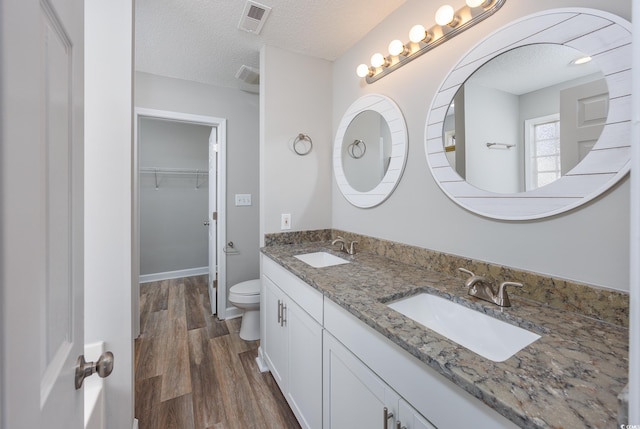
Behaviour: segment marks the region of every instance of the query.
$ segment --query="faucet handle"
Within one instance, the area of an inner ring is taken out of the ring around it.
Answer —
[[[497,302],[496,302],[499,306],[506,307],[510,307],[511,305],[509,297],[507,293],[506,287],[509,286],[523,287],[523,284],[519,282],[511,282],[507,281],[501,283],[499,287],[498,293],[496,298]]]
[[[358,244],[358,241],[351,241],[349,248],[348,254],[353,255],[355,255],[356,252],[355,245]]]
[[[475,274],[471,271],[461,267],[457,269],[459,270],[458,271],[465,273],[473,277]]]
[[[346,245],[344,238],[340,236],[338,236],[332,241],[332,245],[334,245],[338,243],[340,243],[340,249],[341,251],[345,251],[345,243]]]

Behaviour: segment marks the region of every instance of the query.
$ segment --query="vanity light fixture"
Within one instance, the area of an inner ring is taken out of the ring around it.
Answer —
[[[492,15],[503,6],[506,0],[465,0],[466,4],[456,11],[451,5],[443,5],[437,10],[435,20],[437,24],[427,30],[422,24],[414,25],[409,31],[409,42],[404,43],[400,40],[394,40],[388,45],[389,57],[377,52],[370,58],[370,66],[366,64],[360,64],[356,70],[356,74],[370,84],[383,77],[450,39],[481,21]]]

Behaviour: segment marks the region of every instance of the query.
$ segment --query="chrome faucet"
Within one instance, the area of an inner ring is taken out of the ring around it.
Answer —
[[[510,307],[511,305],[506,288],[508,286],[515,286],[522,287],[523,283],[511,282],[504,282],[500,284],[497,295],[486,277],[476,275],[472,272],[463,268],[459,268],[460,271],[470,275],[470,277],[466,280],[465,285],[468,289],[468,294],[478,298],[495,304],[502,307]]]
[[[334,240],[332,241],[332,245],[340,244],[340,248],[339,250],[346,253],[350,255],[355,255],[356,252],[355,245],[359,242],[355,241],[351,241],[349,245],[347,247],[347,244],[344,238],[340,236],[339,236]]]
[[[337,238],[332,241],[332,245],[340,244],[340,251],[346,252],[346,244],[344,238],[343,238],[339,236]]]

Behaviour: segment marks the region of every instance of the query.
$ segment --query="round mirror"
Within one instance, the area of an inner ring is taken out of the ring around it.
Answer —
[[[347,181],[356,191],[365,192],[373,190],[382,180],[387,171],[391,157],[391,136],[388,124],[381,114],[373,110],[367,110],[358,114],[351,122],[347,128],[342,143],[342,164]]]
[[[466,182],[480,189],[498,193],[515,193],[533,190],[552,183],[573,169],[589,152],[600,136],[607,118],[609,97],[606,80],[598,65],[587,55],[571,47],[555,44],[535,44],[515,48],[493,58],[476,70],[457,91],[448,109],[443,126],[443,140],[448,162]],[[581,104],[589,107],[581,112],[588,117],[579,117]]]
[[[397,105],[390,98],[376,94],[369,94],[358,99],[347,110],[337,130],[334,145],[334,172],[338,186],[345,198],[353,205],[363,208],[376,206],[386,200],[398,184],[406,163],[407,145],[407,131],[403,116]]]
[[[542,218],[570,210],[593,199],[614,185],[630,170],[631,25],[622,18],[602,11],[581,8],[550,10],[523,18],[493,33],[465,55],[447,76],[433,100],[426,127],[426,153],[431,172],[441,188],[453,201],[472,212],[495,219],[522,220]],[[584,60],[592,58],[583,65],[575,64],[576,60]]]

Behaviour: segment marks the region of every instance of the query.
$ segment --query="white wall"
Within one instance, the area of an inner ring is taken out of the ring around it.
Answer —
[[[446,197],[430,175],[424,151],[424,128],[431,101],[442,81],[461,56],[484,37],[515,19],[542,10],[570,6],[599,8],[630,19],[631,1],[577,0],[541,0],[534,2],[508,1],[495,15],[375,83],[368,85],[355,75],[355,66],[369,59],[372,53],[385,49],[389,41],[406,33],[417,20],[429,25],[439,4],[420,0],[409,0],[333,64],[333,129],[334,133],[344,112],[355,99],[367,93],[381,93],[393,99],[404,113],[408,128],[409,152],[405,173],[397,189],[385,203],[372,209],[357,209],[344,200],[333,180],[332,227],[422,247],[619,290],[629,290],[629,182],[628,177],[604,195],[587,205],[568,213],[544,220],[528,222],[510,222],[487,219],[465,211]],[[288,64],[280,64],[284,70]]]
[[[105,380],[107,428],[131,428],[133,420],[133,371],[132,306],[138,302],[132,295],[131,209],[132,81],[133,6],[131,0],[85,1],[85,343],[105,341],[105,347],[114,353],[115,361],[113,373]]]
[[[332,145],[331,116],[331,62],[288,52],[278,48],[266,46],[261,49],[261,104],[260,108],[261,184],[262,205],[261,210],[261,237],[266,233],[280,232],[280,220],[283,213],[291,214],[292,230],[311,230],[331,227],[331,165]],[[313,149],[307,156],[299,156],[292,149],[291,145],[296,136],[301,133],[309,135],[313,142]]]
[[[194,171],[207,172],[209,168],[209,137],[213,127],[151,118],[141,118],[138,130],[139,138],[139,160],[141,168],[178,169],[194,170],[192,174],[156,173],[144,171],[140,172],[140,275],[146,275],[201,268],[208,274],[208,228],[203,225],[208,215],[209,191],[207,174],[198,176]]]
[[[259,278],[259,173],[259,142],[258,95],[248,92],[137,72],[135,76],[135,106],[138,107],[223,118],[227,119],[227,175],[226,179],[227,205],[227,240],[233,241],[239,254],[227,256],[226,274],[228,287],[242,281]],[[252,194],[252,207],[235,207],[235,194]]]

